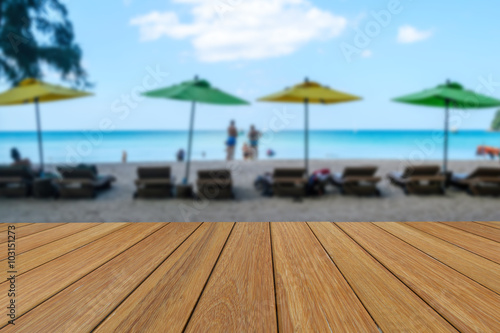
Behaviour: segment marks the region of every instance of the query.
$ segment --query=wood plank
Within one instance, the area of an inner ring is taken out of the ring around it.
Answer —
[[[20,228],[16,228],[15,232],[16,240],[46,230],[54,228],[66,224],[64,223],[33,223],[33,224]],[[5,244],[7,241],[8,230],[0,232],[0,245]]]
[[[104,223],[92,228],[88,229],[64,238],[42,246],[18,255],[16,262],[17,268],[17,275],[20,275],[34,268],[44,264],[52,260],[92,242],[128,225],[127,223]]]
[[[500,265],[441,239],[401,223],[389,223],[375,223],[374,224],[418,249],[476,281],[486,287],[500,294]]]
[[[106,319],[94,332],[122,332],[126,331],[149,332],[161,332],[165,331],[174,332],[182,332],[193,310],[219,256],[234,223],[205,223],[192,235],[143,283],[114,311]]]
[[[152,223],[142,224],[131,224],[99,239],[76,250],[68,253],[58,258],[17,277],[16,282],[16,288],[23,291],[17,295],[16,300],[18,305],[17,312],[18,317],[25,313],[103,264],[159,229],[165,225]],[[9,283],[3,282],[0,286],[0,304],[8,304],[7,292]],[[7,324],[8,316],[0,316],[0,326]]]
[[[24,237],[20,238],[16,243],[16,251],[17,255],[28,251],[43,245],[50,243],[54,241],[93,227],[99,225],[99,223],[68,223],[57,227],[46,230]],[[0,253],[0,261],[7,259],[7,253]]]
[[[477,235],[500,243],[500,229],[498,229],[483,225],[472,222],[440,222],[443,224]]]
[[[337,225],[349,235],[368,252],[438,312],[458,330],[466,332],[500,332],[500,313],[498,309],[500,302],[500,295],[495,293],[399,239],[371,223],[337,223]]]
[[[218,332],[277,332],[277,324],[272,257],[269,223],[251,223],[237,223],[229,239],[187,326],[186,332],[199,332],[203,331]]]
[[[500,229],[500,222],[483,222],[477,221],[474,223],[476,223],[488,226],[495,228]]]
[[[405,224],[449,242],[488,259],[500,264],[500,244],[488,239],[442,224],[433,222],[408,222]]]
[[[18,319],[15,326],[9,325],[4,332],[90,332],[96,326],[163,262],[201,223],[178,223],[167,225],[123,252],[91,273],[85,276],[56,295]],[[124,331],[131,331],[132,327],[127,327]],[[147,308],[153,304],[142,304]]]
[[[32,223],[1,223],[0,226],[0,232],[6,231],[8,230],[8,226],[13,225],[17,228],[16,229],[29,225],[34,224]]]
[[[383,266],[334,224],[333,223],[309,223],[311,228],[341,272],[383,332],[456,332],[456,330],[433,309],[429,306]]]
[[[271,224],[272,245],[274,266],[279,330],[285,332],[299,331],[312,332],[379,332],[377,326],[322,247],[309,228],[305,223],[284,222]]]

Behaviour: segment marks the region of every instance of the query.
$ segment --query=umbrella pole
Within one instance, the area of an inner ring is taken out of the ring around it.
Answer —
[[[190,120],[190,126],[188,143],[187,160],[184,182],[185,185],[189,184],[188,183],[190,167],[191,152],[192,146],[192,140],[194,123],[194,119],[196,103],[194,100],[192,103],[192,106]]]
[[[443,173],[446,177],[447,172],[448,156],[448,146],[449,126],[449,107],[450,101],[446,99],[445,105],[446,103],[445,114],[445,119],[444,140],[444,158],[443,169]]]
[[[305,102],[305,165],[306,175],[309,175],[308,171],[309,167],[309,149],[308,151],[309,143],[309,101],[306,97]]]
[[[42,141],[41,124],[38,98],[35,98],[36,121],[37,123],[37,132],[38,138],[39,152],[40,170],[41,174],[43,173],[44,169],[44,165],[43,150]]]

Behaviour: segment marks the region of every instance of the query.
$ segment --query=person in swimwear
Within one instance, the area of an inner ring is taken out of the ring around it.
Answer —
[[[250,148],[252,149],[252,159],[257,159],[258,155],[258,141],[261,136],[261,132],[257,131],[254,125],[251,125],[250,130],[248,136],[250,144]]]
[[[236,144],[236,140],[238,133],[234,120],[232,120],[229,127],[228,128],[228,140],[226,141],[227,149],[226,148],[227,154],[227,161],[230,161],[234,159],[235,148]]]

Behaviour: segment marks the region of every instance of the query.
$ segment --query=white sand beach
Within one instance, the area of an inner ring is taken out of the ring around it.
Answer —
[[[471,221],[480,220],[485,221],[500,220],[500,198],[488,197],[474,197],[453,188],[449,189],[446,196],[405,196],[402,190],[391,185],[386,178],[386,174],[391,171],[402,171],[405,165],[403,161],[388,160],[312,160],[309,169],[329,168],[334,172],[341,172],[345,166],[375,165],[379,167],[377,174],[383,177],[381,185],[382,197],[364,198],[340,195],[337,189],[328,187],[328,193],[321,197],[306,198],[298,203],[291,198],[263,197],[253,187],[253,182],[258,175],[272,171],[274,167],[303,167],[303,161],[295,160],[277,160],[273,161],[235,161],[228,165],[225,161],[196,161],[192,163],[191,174],[191,183],[196,179],[196,170],[205,169],[228,168],[232,169],[236,201],[204,201],[173,199],[132,199],[137,165],[170,165],[178,183],[183,178],[185,163],[158,163],[98,164],[100,174],[111,174],[116,176],[117,180],[112,189],[101,193],[95,200],[87,199],[73,200],[69,199],[47,200],[30,198],[16,199],[0,199],[1,222],[121,222],[216,221]],[[457,173],[467,173],[472,171],[478,166],[499,166],[498,161],[476,160],[474,161],[451,161],[449,168]],[[47,171],[53,171],[55,166],[48,166]],[[439,160],[425,164],[440,164]]]

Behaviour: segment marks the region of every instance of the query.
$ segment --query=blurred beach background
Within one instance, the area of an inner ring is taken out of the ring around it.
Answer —
[[[444,108],[430,108],[393,102],[396,97],[428,89],[451,80],[476,93],[500,99],[500,77],[498,32],[500,3],[494,1],[474,2],[419,1],[267,0],[71,1],[55,1],[59,7],[43,1],[28,2],[4,1],[0,18],[0,56],[0,93],[29,77],[90,92],[93,96],[39,105],[46,171],[55,174],[59,165],[95,164],[101,173],[117,177],[113,187],[93,200],[0,199],[1,222],[244,221],[301,221],[310,220],[347,221],[500,220],[498,197],[475,197],[451,187],[445,196],[405,196],[402,190],[389,184],[386,175],[410,165],[442,165]],[[309,142],[310,172],[326,168],[337,174],[349,166],[372,165],[378,167],[376,175],[382,177],[381,198],[360,198],[340,195],[339,190],[328,186],[326,195],[297,201],[291,198],[264,197],[253,187],[256,178],[279,167],[304,167],[304,105],[260,103],[257,99],[304,82],[306,78],[330,88],[361,97],[356,102],[334,105],[311,104],[309,112]],[[231,168],[236,201],[208,201],[192,199],[132,200],[139,166],[171,166],[177,185],[182,181],[186,163],[175,161],[178,150],[187,151],[190,103],[147,97],[143,93],[191,80],[196,76],[209,81],[213,86],[252,104],[243,106],[196,105],[190,181],[195,185],[198,169]],[[478,167],[500,167],[499,157],[476,156],[478,145],[500,148],[500,121],[493,121],[497,107],[483,110],[450,110],[449,169],[454,173],[471,173]],[[11,148],[16,148],[37,167],[39,163],[37,123],[33,104],[23,105],[0,107],[0,165],[11,164]],[[263,135],[259,142],[259,158],[254,161],[243,161],[242,149],[252,123]],[[226,162],[227,127],[233,119],[239,132],[234,161]],[[40,18],[46,19],[50,28],[40,29]],[[51,47],[52,56],[47,56],[45,47]],[[21,21],[19,7],[26,10]]]
[[[346,166],[374,165],[378,167],[377,175],[383,178],[379,186],[383,197],[369,197],[343,196],[336,187],[328,186],[326,195],[307,197],[299,201],[288,197],[265,197],[252,186],[257,175],[272,172],[274,168],[303,167],[303,160],[282,160],[268,161],[194,161],[191,168],[190,179],[196,179],[197,170],[228,168],[232,173],[235,200],[175,199],[132,199],[135,189],[134,182],[138,166],[170,166],[178,184],[184,175],[185,163],[174,162],[108,163],[97,164],[100,173],[113,175],[118,179],[111,189],[103,192],[95,199],[41,199],[29,198],[0,200],[1,222],[135,222],[204,221],[208,222],[225,221],[349,221],[497,221],[500,217],[498,197],[476,197],[451,187],[444,196],[438,195],[422,196],[414,195],[406,196],[401,189],[391,185],[385,176],[389,172],[403,170],[409,161],[393,160],[352,160],[348,159],[336,160],[311,160],[310,166],[311,170],[328,168],[333,172],[342,172]],[[458,173],[467,173],[480,166],[498,167],[498,161],[478,160],[455,161],[450,161],[450,169]],[[48,164],[46,169],[55,171],[55,165]],[[440,160],[423,162],[439,165]]]
[[[80,131],[45,131],[43,134],[46,162],[56,164],[101,163],[120,163],[123,151],[127,152],[128,162],[144,162],[175,161],[177,151],[184,148],[188,138],[188,131],[172,130],[170,131],[126,131],[104,132]],[[342,130],[333,131],[323,130],[311,130],[310,135],[310,157],[319,160],[339,159],[426,160],[440,160],[442,156],[442,130]],[[281,160],[304,159],[304,130],[290,130],[277,133],[264,132],[259,145],[259,159],[268,160]],[[449,158],[453,160],[485,160],[488,156],[476,156],[476,150],[479,145],[500,147],[500,133],[482,130],[465,130],[450,134]],[[224,142],[227,138],[226,131],[198,130],[194,132],[192,160],[225,160],[226,154]],[[10,150],[14,145],[27,157],[36,160],[38,152],[36,132],[0,132],[0,163],[11,163]],[[235,157],[239,160],[243,160],[242,145],[248,141],[246,132],[240,132]],[[270,158],[265,152],[271,148],[276,154]]]

